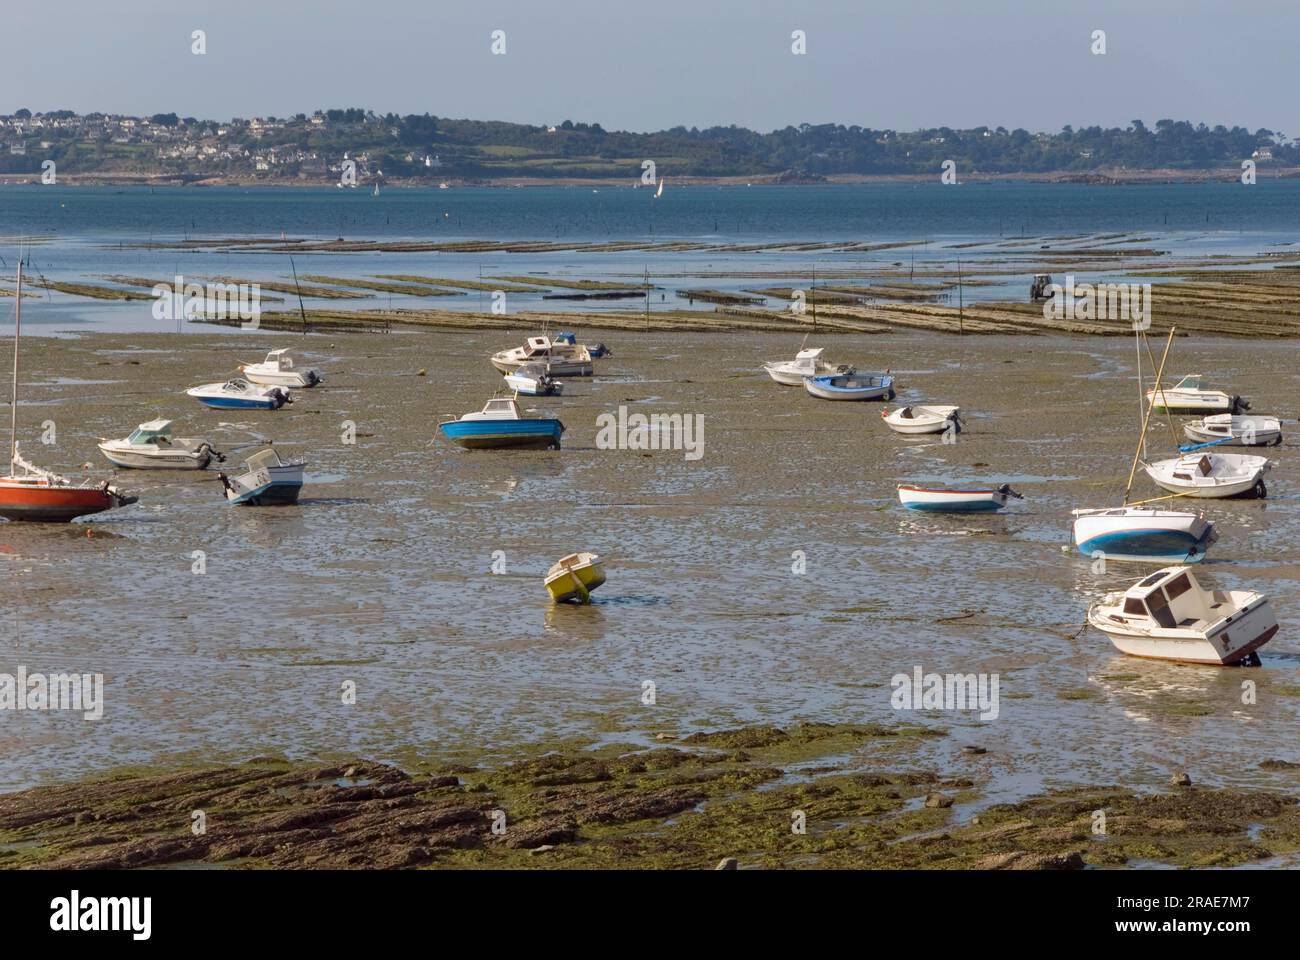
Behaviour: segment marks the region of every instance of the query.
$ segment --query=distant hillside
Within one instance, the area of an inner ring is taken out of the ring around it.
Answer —
[[[1238,167],[1252,157],[1262,167],[1300,165],[1300,145],[1275,132],[1161,120],[1152,129],[1136,119],[1126,128],[1066,128],[1053,134],[983,127],[959,131],[944,127],[905,132],[833,124],[803,125],[761,134],[741,127],[675,128],[650,134],[605,130],[598,124],[565,122],[551,126],[376,113],[353,108],[319,111],[313,115],[210,121],[161,113],[149,118],[59,111],[34,115],[24,109],[0,118],[0,174],[39,175],[45,160],[54,160],[60,175],[165,175],[187,179],[337,180],[351,159],[359,179],[492,180],[515,178],[633,178],[641,175],[643,161],[652,159],[661,175],[699,177],[783,176],[787,179],[815,179],[822,176],[938,174],[944,160],[954,160],[962,174],[1086,173],[1107,170],[1169,170],[1195,172]]]

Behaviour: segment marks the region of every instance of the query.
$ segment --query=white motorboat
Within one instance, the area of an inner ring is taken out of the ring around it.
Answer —
[[[287,390],[280,387],[253,385],[243,378],[235,378],[224,383],[210,383],[188,389],[186,393],[208,406],[220,409],[252,409],[275,410],[287,403],[293,402]]]
[[[1247,415],[1234,415],[1225,413],[1207,416],[1184,424],[1184,432],[1189,439],[1197,443],[1214,443],[1224,445],[1257,446],[1277,445],[1282,443],[1281,421],[1274,417]]]
[[[1156,412],[1185,413],[1239,413],[1250,408],[1250,404],[1243,398],[1214,388],[1202,374],[1192,374],[1184,377],[1172,387],[1156,386],[1146,391],[1147,400]]]
[[[149,469],[205,469],[214,459],[224,463],[224,455],[215,450],[209,441],[189,438],[175,438],[171,436],[172,420],[158,419],[140,424],[127,438],[114,440],[104,439],[97,445],[106,458],[116,466],[124,468]]]
[[[560,395],[564,386],[547,372],[548,365],[543,363],[527,363],[518,367],[512,372],[505,375],[504,380],[508,387],[520,394],[531,396]]]
[[[947,431],[960,432],[962,425],[959,406],[949,405],[912,405],[901,407],[893,411],[881,410],[881,417],[888,426],[897,433],[914,435],[938,433]]]
[[[304,480],[305,464],[285,462],[272,446],[249,457],[244,464],[244,472],[232,477],[219,473],[227,500],[233,504],[255,506],[289,504],[297,502]]]
[[[1198,563],[1219,536],[1214,523],[1198,513],[1165,510],[1142,506],[1126,506],[1116,508],[1074,510],[1073,533],[1075,544],[1081,553],[1090,557],[1101,556],[1108,560],[1155,563]]]
[[[1115,647],[1126,655],[1199,664],[1223,665],[1258,662],[1257,650],[1274,637],[1279,626],[1265,596],[1257,592],[1209,590],[1202,587],[1188,566],[1162,568],[1125,591],[1111,593],[1089,606],[1087,622],[1108,636]]]
[[[594,371],[593,357],[585,345],[554,341],[545,335],[528,338],[524,346],[498,352],[490,358],[491,364],[504,374],[512,373],[519,367],[529,363],[546,363],[549,377],[581,377],[592,376]]]
[[[264,362],[241,364],[240,370],[249,381],[261,385],[309,388],[324,381],[318,371],[312,368],[296,369],[288,347],[269,351]]]
[[[901,504],[909,509],[940,512],[976,512],[1001,510],[1009,498],[1023,499],[1022,495],[1011,489],[1006,483],[996,488],[971,488],[961,489],[921,487],[909,484],[900,484],[897,488],[898,497]]]
[[[1245,495],[1261,498],[1268,496],[1264,477],[1273,464],[1268,458],[1242,454],[1231,454],[1203,451],[1145,465],[1145,470],[1154,482],[1169,492],[1199,498],[1224,498]]]
[[[816,376],[844,376],[854,373],[854,367],[850,365],[834,365],[821,358],[825,348],[808,348],[799,350],[794,360],[765,362],[762,367],[775,382],[785,385],[798,386],[803,385],[805,378]]]

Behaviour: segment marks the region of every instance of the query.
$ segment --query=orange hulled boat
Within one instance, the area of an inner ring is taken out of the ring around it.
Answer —
[[[21,330],[22,280],[22,262],[20,257],[18,268],[15,308],[13,387],[11,411],[11,455],[8,475],[0,476],[0,515],[10,520],[49,522],[64,522],[135,502],[137,498],[123,494],[108,482],[73,481],[30,464],[19,455],[16,436],[18,397],[19,346]]]

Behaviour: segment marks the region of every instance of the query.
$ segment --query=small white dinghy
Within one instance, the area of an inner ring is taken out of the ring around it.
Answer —
[[[506,374],[503,379],[509,388],[520,394],[532,396],[558,395],[562,393],[562,383],[548,373],[548,365],[543,363],[527,363]]]
[[[241,364],[240,368],[245,377],[254,383],[265,385],[309,388],[321,383],[323,379],[317,370],[312,368],[296,369],[288,347],[269,351],[264,362]]]
[[[1282,444],[1281,422],[1277,417],[1216,414],[1186,423],[1183,428],[1187,438],[1196,443],[1214,443],[1222,445],[1261,446]]]
[[[901,407],[893,411],[881,410],[881,417],[888,426],[897,433],[914,435],[938,433],[947,431],[960,432],[962,425],[959,406],[949,405],[913,405]]]
[[[926,488],[913,485],[900,484],[897,489],[900,503],[909,509],[942,512],[972,512],[1001,510],[1009,498],[1023,499],[1023,496],[1004,484],[996,488],[968,489]]]
[[[1154,482],[1169,492],[1199,498],[1224,498],[1247,495],[1262,499],[1268,495],[1264,477],[1273,464],[1268,458],[1242,454],[1227,454],[1204,451],[1145,465],[1145,470]]]
[[[105,457],[117,467],[141,469],[205,469],[213,459],[224,463],[224,455],[215,450],[207,440],[171,437],[172,421],[160,419],[140,424],[126,439],[104,439],[97,445]]]
[[[854,373],[854,367],[850,365],[834,365],[822,359],[824,348],[809,348],[799,350],[794,360],[764,362],[763,367],[773,381],[783,385],[799,386],[803,385],[805,378],[825,375],[842,376]]]
[[[1089,606],[1087,622],[1108,636],[1118,651],[1133,656],[1198,664],[1227,665],[1241,663],[1259,664],[1257,650],[1274,637],[1279,626],[1265,596],[1255,591],[1204,590],[1188,566],[1162,568],[1125,591],[1111,593]]]

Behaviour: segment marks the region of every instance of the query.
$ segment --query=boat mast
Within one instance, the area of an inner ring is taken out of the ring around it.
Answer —
[[[1142,452],[1150,416],[1155,402],[1145,408],[1137,446],[1124,495],[1124,505],[1129,505],[1128,499],[1132,484],[1140,458]],[[1176,327],[1171,327],[1156,377],[1155,383],[1159,384],[1176,329]]]
[[[11,417],[11,448],[10,473],[12,476],[17,457],[16,436],[16,424],[18,396],[19,347],[21,324],[22,268],[22,255],[20,251],[17,270],[15,310],[14,352],[12,386]]]

